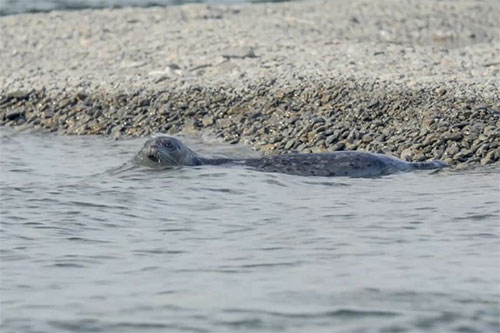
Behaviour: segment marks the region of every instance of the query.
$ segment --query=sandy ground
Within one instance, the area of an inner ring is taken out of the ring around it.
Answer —
[[[18,127],[41,127],[67,134],[145,135],[159,130],[175,132],[185,128],[206,129],[230,142],[243,142],[272,152],[353,149],[388,152],[407,159],[447,158],[454,163],[491,163],[499,160],[500,61],[500,2],[495,0],[393,0],[385,1],[357,0],[311,1],[301,2],[228,6],[188,5],[163,8],[77,11],[0,17],[0,116],[3,124]],[[442,139],[423,145],[423,140],[436,133]],[[256,121],[263,125],[253,131],[249,130]],[[479,154],[475,153],[483,144],[488,144]],[[335,136],[334,124],[340,132]],[[373,126],[379,120],[384,123]]]

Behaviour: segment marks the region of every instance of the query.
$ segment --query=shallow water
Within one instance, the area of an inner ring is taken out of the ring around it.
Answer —
[[[499,168],[457,172],[416,172],[371,179],[329,178],[309,178],[222,167],[187,168],[169,171],[155,171],[122,165],[138,151],[145,139],[114,141],[99,137],[72,137],[19,133],[0,127],[1,147],[0,314],[3,332],[334,332],[447,332],[451,331],[498,332],[500,291]],[[252,154],[242,148],[208,143],[192,137],[189,143],[195,150],[231,156]]]
[[[163,6],[178,5],[192,3],[221,4],[255,3],[264,2],[283,2],[289,0],[0,0],[0,16],[5,15],[9,15],[30,12],[45,12],[55,10],[72,10],[85,9],[108,8],[133,7],[140,7]]]

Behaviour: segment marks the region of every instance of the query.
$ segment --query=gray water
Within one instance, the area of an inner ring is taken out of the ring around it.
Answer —
[[[0,315],[3,332],[406,332],[498,332],[500,291],[499,168],[457,172],[416,172],[371,179],[329,178],[310,178],[221,167],[203,167],[164,171],[135,168],[127,163],[146,139],[115,141],[100,137],[61,137],[50,135],[19,133],[0,127],[1,145]],[[243,148],[203,142],[200,138],[188,138],[189,145],[201,152],[230,156],[252,154]]]
[[[253,3],[268,2],[283,2],[288,0],[0,0],[0,16],[5,15],[9,15],[30,12],[45,12],[55,10],[74,10],[85,9],[108,8],[133,7],[140,7],[163,6],[178,5],[190,3],[223,4]]]

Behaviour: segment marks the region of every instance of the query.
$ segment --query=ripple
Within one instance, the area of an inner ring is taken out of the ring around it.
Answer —
[[[207,332],[209,331],[199,328],[165,323],[143,322],[128,322],[124,321],[116,322],[106,322],[94,319],[81,319],[83,320],[65,321],[49,321],[49,324],[56,329],[61,329],[74,332],[107,332],[130,331],[135,331],[140,332],[143,330],[175,330],[185,332]]]
[[[366,317],[393,317],[400,316],[401,313],[390,311],[386,311],[362,309],[341,308],[336,310],[326,311],[321,311],[308,313],[302,312],[281,312],[257,310],[245,309],[226,309],[225,312],[232,313],[238,313],[256,315],[266,315],[280,317],[298,319],[303,319],[337,317],[352,319],[360,319]]]
[[[334,328],[340,331],[430,330],[444,332],[473,327],[482,332],[498,332],[499,239],[498,220],[498,171],[451,174],[403,174],[373,179],[316,179],[227,168],[188,168],[163,172],[132,168],[125,162],[140,145],[142,139],[112,142],[101,138],[42,136],[24,137],[4,152],[2,163],[13,163],[35,170],[37,174],[8,172],[11,166],[2,169],[0,224],[0,240],[2,320],[6,331],[19,332],[42,331],[110,332],[177,331],[295,331],[314,332]]]
[[[486,220],[490,220],[493,218],[499,218],[500,216],[499,214],[469,214],[465,216],[456,217],[455,220],[472,220],[477,221]]]
[[[80,237],[76,237],[72,236],[73,237],[68,237],[65,239],[71,241],[75,242],[90,243],[110,243],[110,241],[99,240],[84,238]]]
[[[87,266],[71,262],[62,262],[60,263],[56,263],[50,266],[56,267],[71,268],[84,268]]]

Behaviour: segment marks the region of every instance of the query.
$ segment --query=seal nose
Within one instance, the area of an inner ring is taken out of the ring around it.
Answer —
[[[153,145],[150,145],[146,155],[148,159],[149,159],[156,162],[158,160],[157,156],[158,152],[158,146],[155,144],[151,144]]]

